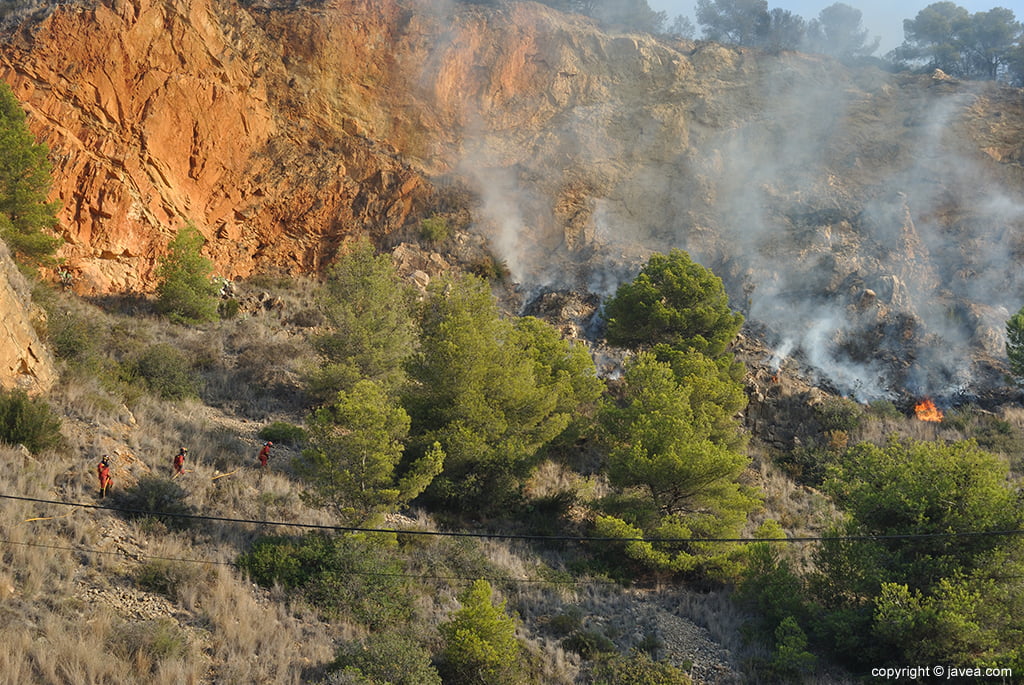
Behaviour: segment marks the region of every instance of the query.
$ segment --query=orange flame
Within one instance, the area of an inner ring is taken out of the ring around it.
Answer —
[[[915,413],[918,419],[922,421],[933,422],[941,422],[943,419],[943,414],[930,399],[925,399],[915,405]]]

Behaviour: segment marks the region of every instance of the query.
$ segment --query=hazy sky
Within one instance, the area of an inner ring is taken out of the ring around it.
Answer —
[[[868,30],[870,37],[879,36],[882,40],[878,55],[883,54],[903,42],[903,19],[913,19],[919,11],[937,0],[839,0],[862,11],[862,26]],[[779,7],[790,11],[808,20],[816,18],[822,9],[838,0],[767,0],[769,9]],[[1012,10],[1018,20],[1024,20],[1024,0],[953,0],[971,13],[990,10],[995,7],[1004,7]],[[657,11],[666,11],[670,20],[675,16],[681,14],[689,16],[696,26],[695,12],[696,0],[648,0],[650,6]],[[698,35],[701,29],[697,25]]]

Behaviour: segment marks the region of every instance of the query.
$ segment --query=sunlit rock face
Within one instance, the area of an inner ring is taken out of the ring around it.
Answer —
[[[56,382],[57,375],[52,356],[40,341],[32,317],[37,317],[37,324],[46,325],[41,312],[37,312],[31,305],[28,285],[12,259],[5,245],[0,241],[0,388],[5,390],[20,389],[33,394],[45,392]]]
[[[470,230],[487,237],[528,299],[546,291],[609,293],[653,252],[679,246],[723,277],[733,303],[773,348],[797,357],[836,390],[866,400],[909,388],[915,395],[948,396],[997,381],[1004,366],[1002,322],[1024,302],[1019,260],[1024,216],[1024,99],[1020,90],[935,76],[890,75],[875,69],[848,69],[821,56],[757,51],[604,32],[591,21],[527,2],[487,6],[460,3],[339,0],[322,3],[138,0],[60,5],[47,17],[14,33],[0,50],[0,70],[29,110],[32,129],[51,145],[67,263],[83,293],[152,288],[154,263],[175,230],[191,220],[209,240],[206,251],[228,278],[260,271],[317,272],[359,234],[391,246],[413,237],[416,222],[439,207],[444,188],[469,190]]]

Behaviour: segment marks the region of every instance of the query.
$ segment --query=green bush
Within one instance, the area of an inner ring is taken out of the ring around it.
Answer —
[[[182,657],[188,651],[188,638],[176,622],[168,618],[136,622],[127,622],[111,633],[109,648],[114,653],[126,660],[133,661],[140,656],[147,657],[155,662]]]
[[[864,414],[864,409],[861,405],[854,401],[838,397],[830,397],[815,406],[815,414],[824,431],[844,431],[849,433],[859,428]]]
[[[129,381],[140,380],[148,390],[165,399],[181,399],[197,396],[199,389],[199,378],[194,372],[190,361],[186,355],[175,346],[165,343],[160,343],[143,348],[135,357],[124,364],[124,374]]]
[[[239,300],[231,298],[233,299],[223,300],[218,304],[218,314],[220,318],[225,320],[235,318],[239,313],[241,306]]]
[[[869,403],[868,417],[872,419],[900,419],[904,418],[903,413],[896,407],[894,403],[888,400],[876,400]]]
[[[150,559],[139,565],[135,572],[135,581],[139,587],[150,592],[161,594],[173,600],[178,599],[180,590],[184,585],[200,583],[208,573],[208,569],[196,564],[159,559]]]
[[[505,261],[497,259],[493,256],[488,254],[469,262],[468,271],[473,274],[488,281],[505,281],[510,275],[510,271]]]
[[[300,591],[306,600],[328,618],[346,618],[379,630],[404,621],[412,614],[411,596],[404,584],[404,571],[390,537],[353,535],[339,537],[317,534],[312,534],[301,538],[269,537],[258,539],[250,552],[241,556],[238,563],[260,585],[271,587],[276,584]]]
[[[0,392],[0,441],[11,445],[22,444],[33,454],[37,454],[47,449],[59,446],[64,442],[60,432],[61,420],[46,401],[40,398],[31,398],[22,390]]]
[[[216,320],[218,302],[216,298],[219,288],[211,279],[213,268],[212,262],[201,255],[201,250],[206,238],[190,223],[178,232],[168,246],[168,253],[160,259],[156,274],[158,279],[156,309],[177,323],[191,324]]]
[[[549,629],[556,635],[563,636],[567,636],[581,629],[582,625],[583,612],[579,607],[571,606],[562,613],[552,617],[549,622]]]
[[[778,453],[774,460],[792,478],[799,484],[818,488],[824,481],[829,465],[834,464],[837,460],[839,453],[822,447],[814,447],[801,445],[790,450]]]
[[[519,672],[520,645],[515,636],[516,620],[505,612],[505,601],[495,605],[492,600],[492,588],[486,580],[477,580],[460,598],[462,606],[450,620],[438,626],[446,641],[441,660],[441,666],[446,682],[488,685],[498,685],[518,683],[522,681]]]
[[[332,667],[350,676],[364,676],[369,682],[395,685],[441,685],[441,677],[431,663],[431,655],[422,645],[412,638],[391,632],[372,634],[363,641],[345,644],[339,651]]]
[[[129,518],[157,521],[171,529],[184,529],[191,525],[192,520],[183,516],[195,513],[185,501],[187,493],[177,482],[162,477],[150,475],[141,477],[134,488],[120,490],[117,496],[117,506],[130,511],[125,512]],[[168,458],[168,466],[172,459]]]
[[[259,438],[266,441],[270,441],[276,444],[282,444],[294,446],[300,446],[306,443],[306,432],[302,427],[282,421],[276,421],[262,428],[258,434]]]
[[[448,239],[450,235],[450,228],[446,218],[435,215],[421,221],[420,228],[420,236],[424,241],[434,244],[442,243]]]
[[[615,652],[617,648],[612,640],[603,633],[593,630],[577,630],[561,641],[562,647],[568,650],[576,652],[586,659],[595,659],[601,654]]]
[[[69,308],[58,308],[55,302],[53,307],[47,307],[47,342],[56,357],[67,362],[69,366],[80,368],[93,368],[99,356],[99,349],[104,331],[101,323],[94,317],[90,317]]]
[[[642,652],[635,652],[626,657],[618,654],[602,658],[593,669],[592,685],[691,685],[692,681],[683,671],[669,664],[652,660],[650,656]]]

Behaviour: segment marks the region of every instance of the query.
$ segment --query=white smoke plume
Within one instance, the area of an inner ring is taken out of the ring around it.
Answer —
[[[572,288],[607,294],[634,274],[650,253],[680,246],[723,278],[734,306],[765,331],[781,357],[791,352],[835,389],[861,400],[891,397],[896,393],[947,395],[971,389],[979,359],[1000,361],[1004,318],[1024,304],[1024,275],[1015,265],[1015,251],[1024,252],[1024,207],[1003,170],[964,137],[962,123],[979,97],[979,87],[946,82],[901,84],[900,78],[876,72],[851,72],[829,62],[775,60],[761,56],[756,77],[684,100],[682,82],[645,92],[634,82],[625,94],[568,108],[532,138],[517,138],[515,151],[494,142],[500,134],[482,122],[464,135],[465,154],[458,170],[481,196],[480,223],[517,281],[529,288]],[[664,50],[658,60],[685,59],[651,43],[623,47],[623,65],[641,64],[640,51]],[[648,77],[638,65],[637,81]]]

